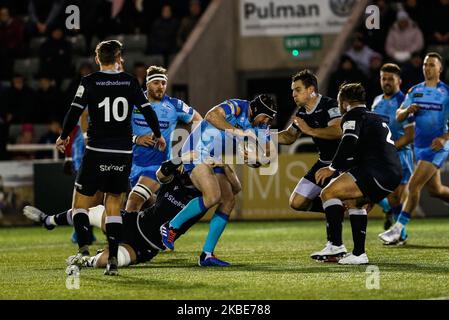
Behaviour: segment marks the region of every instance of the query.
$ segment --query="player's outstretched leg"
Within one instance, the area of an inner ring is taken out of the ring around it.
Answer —
[[[23,214],[28,218],[33,221],[41,223],[47,230],[53,230],[56,226],[67,225],[72,225],[72,217],[71,210],[64,211],[58,214],[54,215],[49,215],[43,212],[37,208],[32,206],[25,206],[23,210]]]

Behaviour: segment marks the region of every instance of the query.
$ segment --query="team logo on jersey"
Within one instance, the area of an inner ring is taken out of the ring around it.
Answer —
[[[134,119],[134,123],[138,126],[144,127],[148,127],[148,122],[147,124],[146,120],[142,119]]]
[[[190,108],[187,104],[183,102],[182,107],[182,111],[185,113],[190,113]]]
[[[413,98],[416,98],[423,97],[424,94],[422,93],[414,93],[413,96]]]
[[[332,118],[337,117],[341,115],[340,112],[340,111],[338,107],[335,107],[330,109],[329,108],[328,113],[331,119]]]
[[[347,130],[354,130],[355,128],[356,122],[353,120],[349,121],[348,121],[343,124],[343,132],[345,132]]]
[[[79,86],[76,93],[76,97],[77,97],[81,98],[83,95],[85,89],[84,86],[80,85]]]
[[[420,103],[419,105],[421,110],[437,111],[441,111],[443,108],[444,107],[440,104],[430,103]]]
[[[114,165],[110,164],[112,165],[100,165],[100,171],[104,172],[115,171],[123,172],[125,168],[126,165],[118,166]]]
[[[166,121],[159,121],[159,124],[161,129],[165,129],[169,128],[170,122]]]

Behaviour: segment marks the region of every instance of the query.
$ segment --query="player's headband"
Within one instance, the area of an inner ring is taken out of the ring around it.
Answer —
[[[169,82],[168,81],[167,75],[163,74],[153,74],[146,77],[146,83],[147,83],[158,80]]]

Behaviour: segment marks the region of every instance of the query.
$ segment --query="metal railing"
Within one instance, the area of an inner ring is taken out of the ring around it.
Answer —
[[[7,147],[7,151],[10,152],[23,152],[44,151],[52,151],[53,153],[53,160],[56,161],[59,159],[58,155],[59,153],[54,144],[8,144]]]

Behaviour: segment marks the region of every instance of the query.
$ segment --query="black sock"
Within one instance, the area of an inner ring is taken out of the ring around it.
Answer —
[[[353,254],[357,256],[361,255],[361,254],[365,253],[366,228],[367,228],[367,214],[359,215],[351,214],[350,217],[351,226],[354,245]]]
[[[323,209],[322,201],[320,197],[316,197],[313,201],[312,199],[312,203],[309,211],[316,212],[323,212],[324,214],[324,207]]]
[[[69,215],[71,210],[68,210],[54,215],[54,219],[55,223],[59,226],[60,225],[70,225],[69,221],[68,216]],[[70,220],[71,222],[71,219]]]
[[[118,251],[118,247],[120,243],[121,239],[122,231],[122,217],[120,216],[110,216],[106,217],[106,233],[108,242],[109,250],[109,259],[113,258],[113,257],[117,258]]]
[[[329,224],[327,220],[326,222],[326,230],[327,240],[328,242],[331,241],[331,238]]]
[[[87,210],[83,209],[75,209],[74,212],[73,218],[73,222],[74,228],[77,234],[78,240],[78,245],[80,249],[83,249],[83,251],[86,251],[86,248],[89,242],[89,224],[90,226],[89,218],[87,212]]]
[[[331,241],[333,245],[338,246],[342,246],[342,225],[344,218],[344,208],[340,200],[336,199],[330,199],[323,204],[328,226],[329,241]]]

